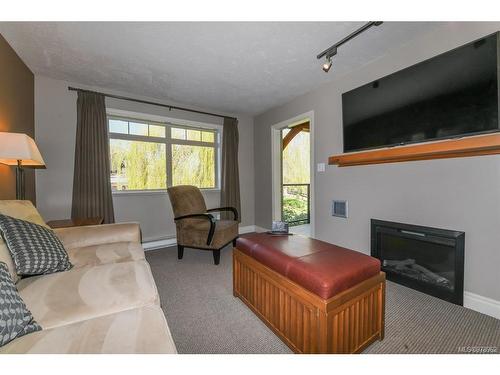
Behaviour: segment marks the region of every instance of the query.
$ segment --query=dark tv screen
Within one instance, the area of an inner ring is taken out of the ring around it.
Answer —
[[[499,131],[498,109],[499,105],[498,84],[498,33],[496,33],[420,63],[345,93],[342,95],[344,152],[383,147]]]

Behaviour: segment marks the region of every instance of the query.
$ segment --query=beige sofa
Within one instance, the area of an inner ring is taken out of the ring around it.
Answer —
[[[155,283],[140,242],[140,229],[138,224],[132,223],[68,228],[54,230],[65,246],[74,267],[69,271],[20,279],[15,273],[14,265],[4,242],[0,239],[0,260],[8,265],[21,296],[37,322],[42,326],[43,330],[21,337],[0,348],[0,353],[176,353],[176,349],[163,313]],[[0,213],[47,226],[30,201],[16,201],[0,200]]]

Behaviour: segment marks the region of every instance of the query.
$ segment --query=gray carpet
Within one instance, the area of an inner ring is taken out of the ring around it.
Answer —
[[[211,252],[185,249],[184,259],[178,262],[176,248],[171,247],[147,252],[146,257],[150,264],[159,292],[163,308],[179,353],[287,353],[291,352],[240,300],[232,296],[231,247],[222,250],[220,266],[214,266]],[[438,299],[388,281],[387,286],[386,315],[386,332],[384,341],[373,343],[364,353],[457,353],[472,350],[481,347],[500,353],[500,320],[476,312]]]

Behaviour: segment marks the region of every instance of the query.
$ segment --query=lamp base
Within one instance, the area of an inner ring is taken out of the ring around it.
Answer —
[[[18,163],[16,169],[16,199],[19,200],[25,200],[25,183],[24,168],[22,167],[21,160],[18,160]]]

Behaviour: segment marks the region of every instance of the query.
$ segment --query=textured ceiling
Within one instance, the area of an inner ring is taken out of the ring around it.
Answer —
[[[373,27],[339,49],[332,69],[328,75],[322,71],[316,55],[363,24],[362,22],[339,22],[205,23],[199,22],[165,23],[113,22],[70,23],[40,22],[16,23],[2,22],[0,32],[34,73],[77,83],[127,92],[138,95],[231,113],[255,115],[275,106],[282,104],[333,79],[384,55],[390,50],[437,26],[437,23],[400,22],[387,22],[378,27]]]

